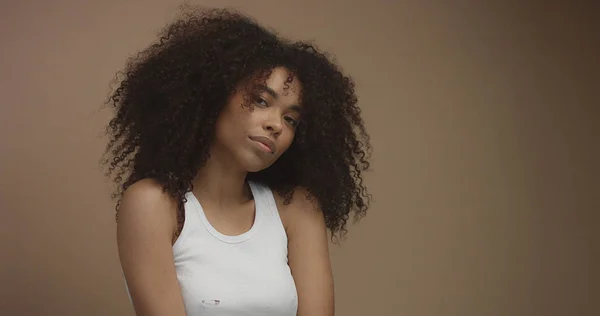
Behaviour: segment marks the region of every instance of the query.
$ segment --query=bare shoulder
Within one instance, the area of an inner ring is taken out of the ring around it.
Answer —
[[[148,179],[139,181],[132,185],[124,192],[121,202],[117,224],[117,242],[120,261],[136,312],[140,315],[185,315],[184,305],[179,287],[174,263],[172,246],[176,220],[177,203],[163,190],[161,185],[153,180]]]
[[[128,187],[123,195],[122,204],[128,206],[147,205],[151,205],[155,203],[168,204],[172,202],[167,193],[163,191],[162,186],[156,181],[152,179],[143,179]]]
[[[176,229],[177,213],[177,202],[167,194],[159,183],[152,179],[143,179],[133,184],[124,192],[119,209],[119,215],[118,226],[127,230],[135,230],[147,228],[152,229],[158,232],[165,231],[171,231]]]
[[[274,193],[275,199],[281,219],[288,235],[299,226],[305,227],[306,225],[311,226],[314,228],[320,228],[325,227],[324,217],[317,200],[311,196],[307,189],[303,187],[297,187],[294,191],[293,198],[289,204],[284,204],[284,199],[276,193]]]
[[[334,296],[333,275],[329,255],[327,230],[322,210],[318,206],[317,201],[310,196],[305,188],[297,188],[290,204],[284,205],[282,197],[276,197],[280,215],[285,228],[288,239],[288,261],[296,286],[298,294],[298,310],[297,315],[334,315]]]

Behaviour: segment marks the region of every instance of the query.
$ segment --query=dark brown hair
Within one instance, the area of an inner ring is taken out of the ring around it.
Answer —
[[[102,163],[107,167],[106,174],[119,185],[115,193],[117,214],[122,194],[132,184],[144,178],[154,178],[179,204],[178,220],[180,232],[184,221],[184,194],[192,189],[192,182],[197,172],[207,161],[218,115],[240,82],[261,73],[263,80],[274,67],[283,66],[292,72],[302,86],[301,101],[305,110],[305,116],[289,149],[270,168],[248,175],[249,179],[262,182],[279,194],[289,203],[296,186],[304,187],[319,204],[333,237],[345,234],[347,221],[352,213],[357,220],[365,214],[370,198],[363,183],[362,172],[369,168],[368,157],[370,146],[357,103],[353,81],[339,69],[329,56],[307,42],[289,42],[247,16],[232,10],[210,9],[188,6],[175,21],[162,30],[158,41],[128,61],[107,103],[116,111],[107,128],[109,140]]]

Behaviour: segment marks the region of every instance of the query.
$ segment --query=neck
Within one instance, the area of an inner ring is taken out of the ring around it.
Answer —
[[[251,197],[250,191],[246,184],[246,180],[247,172],[237,168],[234,163],[229,160],[219,157],[216,153],[212,153],[205,165],[198,172],[194,180],[194,194],[203,200],[204,204],[205,203],[221,207],[226,210],[230,206],[238,205],[247,202]]]

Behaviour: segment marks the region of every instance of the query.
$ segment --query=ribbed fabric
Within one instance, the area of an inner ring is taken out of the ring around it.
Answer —
[[[173,252],[177,274],[188,316],[259,316],[296,316],[298,302],[296,289],[287,260],[287,236],[281,221],[272,192],[268,187],[254,182],[249,182],[255,202],[255,219],[252,228],[241,235],[229,236],[220,233],[209,223],[199,202],[191,191],[186,194],[187,201],[185,205],[185,222],[183,230],[173,247]]]

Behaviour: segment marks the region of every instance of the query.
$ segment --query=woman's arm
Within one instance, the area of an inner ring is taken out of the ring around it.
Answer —
[[[293,202],[286,206],[282,215],[288,236],[288,250],[289,264],[297,287],[299,303],[297,316],[334,316],[334,293],[333,278],[328,249],[328,237],[323,214],[318,208],[305,198],[306,191],[299,189],[295,192]]]
[[[180,288],[177,279],[172,250],[172,239],[176,222],[176,203],[165,194],[159,184],[151,180],[141,180],[128,188],[123,197],[120,208],[117,229],[117,241],[121,264],[137,316],[186,316]]]

